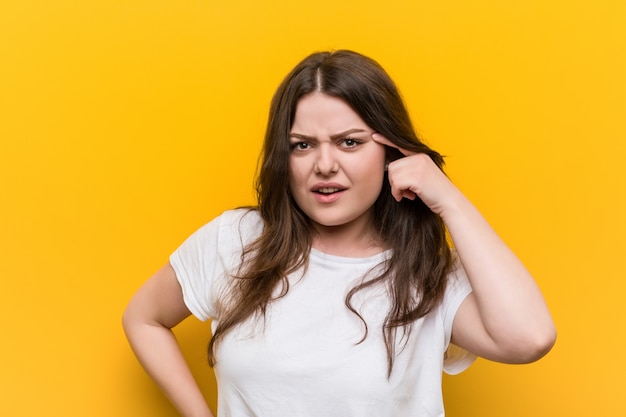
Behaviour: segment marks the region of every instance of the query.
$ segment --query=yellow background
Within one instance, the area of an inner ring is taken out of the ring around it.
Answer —
[[[500,0],[382,1],[126,0],[3,0],[0,6],[0,332],[0,416],[175,416],[174,412],[138,366],[125,341],[120,324],[122,310],[136,288],[156,270],[187,235],[226,208],[253,203],[252,183],[270,97],[282,77],[296,62],[315,49],[350,48],[372,56],[385,66],[400,86],[422,137],[448,157],[448,171],[534,273],[548,300],[560,333],[557,345],[544,360],[528,366],[510,366],[479,361],[463,375],[445,378],[446,406],[450,417],[624,416],[624,346],[625,240],[626,42],[626,2],[619,0]],[[211,403],[215,405],[215,390],[205,353],[209,327],[191,319],[176,329],[183,348]]]

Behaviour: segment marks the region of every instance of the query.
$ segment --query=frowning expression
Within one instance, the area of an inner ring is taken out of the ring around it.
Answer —
[[[301,210],[318,226],[343,226],[366,227],[370,224],[372,207],[379,195],[384,177],[385,151],[383,146],[370,139],[373,131],[346,102],[338,98],[315,92],[303,97],[298,103],[292,128],[290,134],[290,191]]]

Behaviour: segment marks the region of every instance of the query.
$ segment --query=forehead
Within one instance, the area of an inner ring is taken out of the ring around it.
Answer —
[[[355,128],[368,129],[367,125],[361,118],[346,102],[339,98],[316,92],[303,97],[297,104],[294,120],[292,127],[291,132],[306,133],[326,133],[330,134],[349,129]]]

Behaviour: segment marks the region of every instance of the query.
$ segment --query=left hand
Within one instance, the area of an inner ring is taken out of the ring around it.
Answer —
[[[403,197],[412,200],[418,197],[434,212],[440,215],[451,204],[459,191],[428,155],[421,153],[416,153],[399,147],[378,133],[374,133],[371,138],[379,144],[392,147],[397,149],[405,156],[388,164],[388,175],[392,194],[396,201],[401,201]]]
[[[401,148],[375,132],[371,137],[377,143],[398,149],[405,157],[389,163],[388,174],[393,196],[397,201],[418,197],[434,212],[440,215],[446,226],[454,243],[454,247],[473,289],[473,293],[464,300],[454,318],[451,340],[457,345],[484,358],[509,363],[527,363],[536,360],[547,353],[554,343],[556,335],[555,327],[540,290],[523,264],[498,236],[476,208],[446,176],[426,154],[415,153]]]

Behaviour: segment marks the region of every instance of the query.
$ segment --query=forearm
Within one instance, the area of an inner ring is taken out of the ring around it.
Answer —
[[[455,202],[440,214],[447,226],[462,264],[467,274],[473,289],[482,325],[494,343],[505,350],[540,350],[551,345],[555,336],[554,325],[542,294],[532,276],[517,257],[500,238],[469,200],[459,192],[453,200]]]
[[[143,367],[173,404],[183,417],[214,417],[205,400],[184,359],[174,335],[170,329],[157,324],[135,323],[130,320],[125,320],[124,325],[127,336],[132,348]]]
[[[378,143],[398,149],[405,157],[392,161],[387,168],[392,197],[399,201],[404,198],[413,199],[417,197],[433,211],[441,216],[449,231],[462,264],[474,292],[464,300],[457,311],[453,322],[452,341],[470,351],[486,358],[506,362],[528,362],[538,359],[550,349],[555,339],[555,328],[541,292],[530,274],[518,259],[497,235],[480,213],[439,168],[429,156],[403,149],[376,133],[371,136]]]

